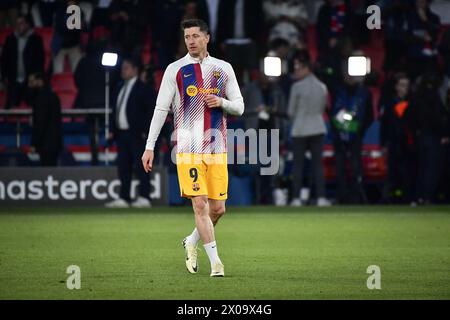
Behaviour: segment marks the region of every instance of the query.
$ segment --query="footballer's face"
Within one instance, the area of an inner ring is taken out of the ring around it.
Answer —
[[[184,29],[184,37],[186,46],[190,55],[194,57],[198,57],[198,56],[206,54],[207,49],[207,45],[209,41],[209,36],[206,32],[201,31],[199,27],[192,27]]]

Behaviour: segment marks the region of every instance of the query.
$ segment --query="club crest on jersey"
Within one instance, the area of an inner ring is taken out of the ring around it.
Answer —
[[[192,187],[193,191],[199,191],[200,189],[199,183],[193,183]]]
[[[197,87],[193,85],[189,85],[186,89],[186,93],[191,97],[193,97],[197,95],[198,91]]]
[[[221,71],[213,71],[213,77],[217,79],[220,78],[221,73],[219,72]]]

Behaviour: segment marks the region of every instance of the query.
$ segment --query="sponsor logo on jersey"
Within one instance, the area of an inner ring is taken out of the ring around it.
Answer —
[[[198,94],[219,94],[220,90],[216,87],[212,88],[197,88],[196,86],[192,85],[191,85],[186,88],[186,93],[191,97],[193,97],[197,95]]]
[[[197,87],[193,85],[191,85],[187,87],[186,90],[187,95],[190,95],[188,96],[193,97],[197,95],[198,91]]]

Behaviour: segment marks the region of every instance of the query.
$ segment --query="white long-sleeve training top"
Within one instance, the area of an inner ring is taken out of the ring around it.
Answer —
[[[201,62],[188,54],[186,56],[170,64],[165,71],[159,91],[146,145],[146,150],[153,150],[157,139],[171,106],[173,110],[175,129],[171,139],[176,141],[177,153],[227,153],[227,127],[226,114],[242,115],[244,111],[244,101],[232,66],[226,62],[208,55]],[[207,95],[215,95],[222,98],[222,108],[208,108],[203,99]]]

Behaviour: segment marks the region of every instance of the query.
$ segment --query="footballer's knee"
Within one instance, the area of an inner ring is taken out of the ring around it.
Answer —
[[[211,206],[210,211],[210,213],[213,219],[217,221],[219,219],[224,215],[226,211],[225,209],[225,205],[224,204],[221,204],[217,205]]]
[[[195,213],[198,214],[203,214],[208,203],[207,197],[203,196],[192,197],[192,201]]]

